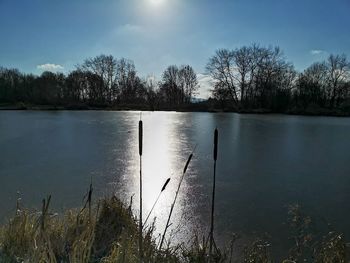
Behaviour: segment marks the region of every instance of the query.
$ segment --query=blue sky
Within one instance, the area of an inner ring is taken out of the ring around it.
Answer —
[[[15,0],[0,0],[0,65],[7,67],[15,67],[23,71],[38,74],[47,69],[69,72],[86,58],[102,54],[111,54],[118,58],[125,57],[133,60],[140,75],[154,74],[158,78],[166,66],[173,64],[191,64],[198,73],[203,74],[208,58],[219,48],[234,48],[257,43],[263,46],[276,45],[281,47],[287,59],[292,62],[298,70],[302,70],[313,62],[322,60],[332,53],[344,53],[350,58],[350,0],[165,0]]]

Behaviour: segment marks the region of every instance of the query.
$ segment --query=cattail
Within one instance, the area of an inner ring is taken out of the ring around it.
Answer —
[[[171,207],[167,222],[162,236],[159,248],[159,250],[161,249],[164,241],[167,230],[169,228],[170,224],[169,225],[171,217],[178,195],[183,179],[188,167],[193,156],[193,151],[189,156],[185,165],[184,170],[183,168],[183,173],[181,177],[180,181],[178,185],[177,191],[176,191],[174,200],[171,206]]]
[[[214,132],[214,149],[213,153],[214,165],[213,186],[212,193],[212,201],[211,218],[210,237],[209,257],[209,261],[211,261],[212,257],[212,249],[214,241],[213,232],[214,234],[214,216],[215,200],[215,196],[216,176],[216,163],[217,159],[218,143],[218,132],[217,127]]]
[[[139,225],[139,246],[140,262],[142,263],[143,259],[143,255],[142,238],[142,230],[143,226],[142,221],[142,153],[143,135],[143,124],[141,119],[139,122],[139,145],[140,171],[140,206]]]
[[[91,223],[91,213],[92,197],[93,188],[92,186],[92,182],[90,183],[90,187],[89,189],[87,203],[88,201],[88,208],[89,210],[88,209],[89,217],[89,223]]]
[[[183,174],[185,174],[189,164],[193,156],[193,154],[191,153],[185,165],[183,172]]]
[[[142,156],[142,151],[143,135],[143,124],[141,119],[139,122],[139,155]]]
[[[162,193],[166,188],[166,187],[170,181],[170,178],[168,178],[162,188],[161,191]]]
[[[80,216],[86,208],[87,206],[88,208],[88,213],[89,225],[91,222],[91,215],[92,207],[91,209],[92,203],[92,196],[93,190],[92,179],[91,177],[91,181],[90,185],[89,190],[85,195],[84,194],[83,201],[85,200],[85,201],[84,205],[80,211],[77,216],[77,221],[78,223],[79,219]]]
[[[161,193],[165,190],[167,186],[170,181],[170,178],[168,178],[164,184],[158,196],[151,209],[147,217],[146,218],[145,222],[144,222],[143,226],[145,226],[147,221],[153,210],[160,197]]]
[[[45,222],[47,214],[48,214],[48,210],[51,199],[51,195],[50,195],[46,198],[48,199],[43,199],[42,202],[42,207],[41,224],[41,230],[44,231],[45,231]]]
[[[214,161],[218,160],[217,159],[218,143],[218,132],[217,127],[214,132]]]

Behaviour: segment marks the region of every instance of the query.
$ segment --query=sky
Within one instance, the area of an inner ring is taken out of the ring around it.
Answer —
[[[301,71],[314,62],[324,60],[330,54],[346,54],[350,59],[350,0],[344,0],[0,0],[0,66],[15,68],[27,73],[40,74],[46,70],[68,73],[87,58],[103,54],[110,54],[117,58],[127,58],[133,60],[140,76],[154,75],[159,79],[166,66],[187,64],[191,65],[197,73],[202,87],[198,97],[206,97],[210,86],[205,71],[205,65],[218,48],[233,49],[257,43],[263,46],[279,46],[284,52],[286,59],[294,64],[296,69]]]

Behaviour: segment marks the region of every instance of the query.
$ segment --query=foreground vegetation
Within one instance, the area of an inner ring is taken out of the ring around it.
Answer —
[[[90,193],[87,198],[86,202],[82,209],[68,210],[62,215],[55,214],[50,212],[50,197],[43,200],[41,212],[29,212],[18,203],[15,216],[5,225],[0,228],[0,262],[72,262],[76,263],[91,262],[107,263],[112,262],[139,262],[138,239],[138,230],[137,219],[133,216],[131,206],[126,206],[115,197],[105,198],[93,206]],[[347,263],[347,249],[343,236],[334,232],[330,232],[321,237],[312,233],[312,220],[303,214],[298,205],[292,205],[289,210],[290,222],[293,232],[294,245],[286,256],[285,263],[290,262]],[[144,262],[208,262],[209,246],[208,238],[193,235],[192,242],[172,244],[168,240],[161,250],[158,249],[159,239],[154,236],[154,222],[143,229],[143,244]],[[212,262],[274,262],[270,254],[270,245],[266,240],[258,239],[246,246],[242,258],[237,258],[235,247],[236,236],[227,247],[221,250],[214,246]]]

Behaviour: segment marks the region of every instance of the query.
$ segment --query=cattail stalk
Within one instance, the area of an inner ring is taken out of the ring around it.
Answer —
[[[90,187],[89,189],[87,201],[88,203],[88,208],[89,210],[88,209],[89,219],[89,223],[91,223],[91,213],[92,197],[93,188],[92,186],[92,182],[90,183]]]
[[[168,227],[169,229],[170,223],[169,225],[171,217],[178,195],[183,179],[188,167],[191,160],[193,156],[193,151],[189,156],[184,168],[180,181],[178,185],[178,186],[173,203],[172,203],[170,211],[165,228],[162,236],[159,248],[160,251],[164,242],[165,237]]]
[[[170,181],[170,178],[168,178],[164,184],[158,196],[151,209],[146,218],[145,223],[144,221],[143,226],[145,226],[147,221],[149,218],[154,208],[160,197],[162,193],[166,188],[166,187]]]
[[[140,262],[142,263],[143,261],[143,255],[142,236],[142,156],[143,136],[143,124],[141,119],[139,122],[139,152],[140,172],[140,179],[139,177],[140,183],[140,205],[139,224],[139,250]]]
[[[214,241],[214,235],[213,237],[214,229],[214,215],[215,201],[215,197],[216,177],[216,163],[217,159],[218,143],[218,132],[217,127],[214,132],[214,149],[213,153],[214,165],[213,186],[212,193],[212,201],[211,216],[210,235],[210,239],[209,256],[210,263],[212,259],[212,249]]]
[[[46,198],[48,199],[43,199],[42,202],[42,207],[41,222],[41,226],[42,234],[45,230],[45,222],[48,212],[49,205],[51,200],[51,195],[50,195]]]

